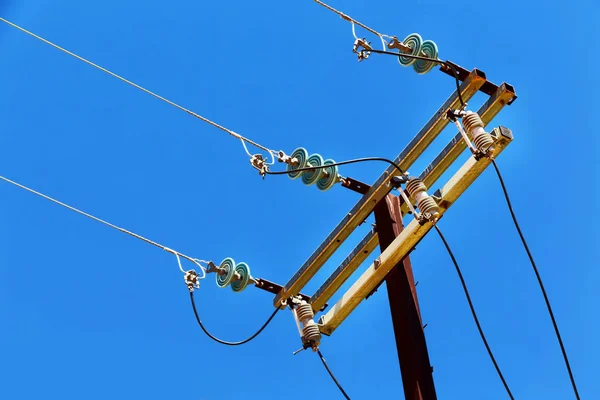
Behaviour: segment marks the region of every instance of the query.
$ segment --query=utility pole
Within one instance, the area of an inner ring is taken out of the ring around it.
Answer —
[[[418,302],[410,259],[408,255],[395,266],[385,278],[387,288],[400,367],[405,396],[405,400],[437,400],[432,374],[433,370],[430,363]],[[398,196],[388,194],[374,209],[377,232],[381,253],[387,248],[402,231],[404,227],[402,219],[401,200]]]

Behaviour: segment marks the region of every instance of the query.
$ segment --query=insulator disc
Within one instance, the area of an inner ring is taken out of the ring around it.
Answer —
[[[311,185],[315,183],[322,175],[322,170],[320,169],[305,171],[302,174],[302,180],[305,185]],[[318,154],[313,154],[308,158],[307,163],[311,166],[323,166],[323,158]],[[310,167],[307,164],[306,167]]]
[[[483,128],[485,126],[480,116],[476,113],[469,111],[468,111],[464,117],[462,122],[467,133],[472,134],[472,130],[476,127],[481,127]]]
[[[316,184],[318,189],[322,191],[326,191],[333,187],[338,181],[338,169],[336,165],[331,167],[325,168],[323,170],[322,177],[318,180]],[[335,160],[329,159],[324,161],[323,165],[328,165],[335,164]]]
[[[250,268],[246,263],[242,262],[236,265],[235,270],[240,276],[240,279],[232,282],[231,287],[234,292],[240,292],[244,290],[247,286],[249,281],[250,275]]]
[[[421,52],[425,54],[423,55],[430,58],[438,59],[438,49],[436,44],[431,40],[425,40],[422,44]],[[419,74],[424,74],[430,71],[437,63],[430,61],[420,60],[416,60],[413,65],[414,70]]]
[[[299,321],[303,322],[310,319],[314,318],[314,313],[310,304],[300,304],[296,309],[296,314],[297,316]]]
[[[410,178],[406,185],[406,188],[409,194],[409,196],[414,198],[415,194],[421,191],[425,191],[427,189],[421,179],[417,178]]]
[[[302,148],[298,148],[292,153],[291,158],[298,158],[298,164],[293,166],[289,164],[287,166],[287,171],[292,171],[306,167],[306,161],[308,157],[308,153],[306,149],[301,147]],[[288,176],[292,179],[296,179],[303,175],[301,171],[297,172],[289,173]]]
[[[473,142],[476,148],[481,151],[484,152],[489,151],[487,150],[493,150],[494,140],[490,134],[486,132],[487,133],[482,133],[477,136],[474,140]]]
[[[316,324],[311,324],[306,326],[305,326],[303,330],[304,341],[312,341],[318,343],[319,343],[321,338],[321,334],[319,328]]]
[[[220,288],[224,288],[231,283],[234,275],[235,265],[235,261],[231,258],[226,258],[220,264],[219,268],[223,269],[227,272],[223,275],[217,274],[216,279],[217,284]]]
[[[415,33],[409,35],[404,39],[403,43],[411,48],[411,51],[407,52],[400,52],[400,54],[404,53],[417,56],[420,54],[423,41],[420,35]],[[416,59],[400,56],[398,58],[399,63],[403,66],[408,66],[412,65]]]
[[[419,209],[424,213],[433,214],[431,215],[438,213],[439,209],[439,208],[436,201],[431,197],[425,197],[418,205]]]

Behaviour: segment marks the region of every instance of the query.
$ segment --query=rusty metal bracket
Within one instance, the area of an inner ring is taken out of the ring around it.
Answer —
[[[256,280],[255,287],[268,292],[276,295],[282,290],[282,286],[272,282],[264,279],[258,278]],[[310,303],[311,297],[307,295],[301,293],[296,296],[300,299]],[[326,302],[319,311],[323,311],[329,306]]]
[[[342,186],[363,195],[367,193],[370,190],[371,186],[355,179],[348,177],[342,179]]]
[[[469,77],[470,72],[461,66],[448,60],[443,62],[446,64],[449,64],[455,68],[457,72],[459,81],[463,81]],[[486,80],[484,84],[478,90],[490,96],[494,95],[498,89],[498,85]],[[440,63],[440,70],[449,76],[454,77],[453,69],[445,65]],[[514,95],[505,105],[510,105],[517,99],[517,95],[515,94]],[[510,84],[504,83],[507,87],[510,92],[515,93],[514,89]],[[485,79],[485,75],[483,72],[479,71],[483,76]]]

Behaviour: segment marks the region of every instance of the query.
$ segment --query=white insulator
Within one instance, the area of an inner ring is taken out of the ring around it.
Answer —
[[[414,196],[415,199],[417,203],[417,205],[421,203],[427,198],[429,197],[427,193],[424,191],[418,191]]]
[[[320,345],[321,335],[319,327],[314,321],[314,313],[311,305],[304,301],[297,306],[295,310],[295,314],[297,321],[299,324],[299,328],[302,338],[304,348],[312,348],[315,352],[319,345]]]
[[[492,137],[489,133],[485,131],[484,127],[484,123],[479,115],[471,111],[467,111],[463,119],[463,123],[467,132],[473,139],[473,143],[478,150],[485,153],[493,150],[494,139]]]
[[[320,344],[321,336],[320,330],[318,326],[315,322],[311,320],[311,323],[305,326],[303,330],[303,340],[304,344],[310,346],[314,350],[318,349]]]
[[[314,318],[314,313],[311,305],[307,303],[303,303],[296,308],[296,314],[298,318],[298,320],[304,325],[305,325],[309,322],[308,321]]]
[[[436,219],[439,215],[439,208],[435,200],[426,193],[427,188],[421,179],[417,178],[410,178],[406,185],[406,188],[410,196],[415,200],[420,211],[429,215],[431,219]]]

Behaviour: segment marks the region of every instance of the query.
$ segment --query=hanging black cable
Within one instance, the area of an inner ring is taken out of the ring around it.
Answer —
[[[500,182],[506,201],[508,207],[514,223],[532,266],[536,276],[546,304],[562,353],[563,357],[570,379],[577,400],[580,400],[580,398],[576,384],[565,348],[562,339],[553,311],[540,274],[528,245],[520,227],[510,200],[509,195],[502,176],[496,161],[492,159],[493,164]]]
[[[341,385],[335,377],[329,367],[327,363],[320,350],[320,348],[317,352],[324,366],[332,379],[339,389],[340,391],[347,400],[350,400],[350,398],[344,390]]]
[[[372,49],[368,50],[362,50],[368,52],[374,52],[372,53],[391,55],[398,57],[400,56],[413,59],[419,60],[428,61],[440,64],[452,70],[456,83],[457,93],[461,106],[465,107],[465,103],[463,99],[462,94],[460,90],[460,81],[459,77],[458,72],[455,67],[451,64],[443,61],[439,59],[420,56],[408,54]]]
[[[225,345],[234,346],[241,345],[247,343],[252,340],[260,334],[268,325],[280,309],[277,308],[259,330],[254,334],[250,337],[242,341],[236,342],[230,342],[222,340],[214,336],[205,328],[198,315],[195,303],[193,291],[190,291],[190,297],[193,310],[197,321],[200,327],[207,336],[213,340],[221,344]]]
[[[433,225],[442,240],[453,262],[463,288],[465,294],[474,320],[476,324],[477,328],[491,360],[511,400],[515,400],[497,363],[482,329],[475,310],[466,284],[459,266],[455,257],[450,247],[441,231],[437,225]]]
[[[363,162],[374,161],[380,161],[385,162],[393,166],[402,174],[405,172],[393,161],[386,158],[376,157],[363,157],[365,158],[354,159],[325,165],[308,167],[300,168],[288,171],[275,171],[277,172],[266,171],[266,174],[273,175],[285,175],[296,172],[309,171],[318,169],[322,169],[330,167],[350,164]]]

